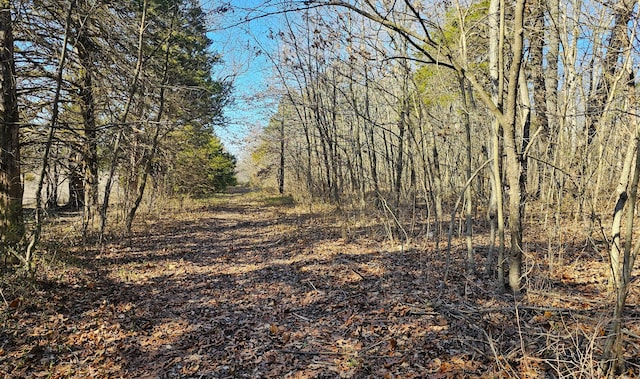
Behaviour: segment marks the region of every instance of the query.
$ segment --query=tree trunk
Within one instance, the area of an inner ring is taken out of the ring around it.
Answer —
[[[598,131],[599,124],[601,120],[601,116],[605,110],[615,77],[619,59],[625,48],[628,48],[628,25],[635,6],[636,0],[619,0],[613,5],[614,13],[614,25],[607,43],[607,51],[604,58],[602,76],[598,82],[594,91],[588,100],[587,109],[588,122],[587,129],[587,145],[591,145]]]
[[[58,206],[59,194],[59,188],[60,176],[59,171],[60,165],[58,161],[60,158],[60,150],[59,145],[56,145],[53,161],[49,168],[47,175],[47,187],[45,192],[47,201],[46,200],[45,207],[48,208],[55,208]]]
[[[546,57],[547,65],[544,73],[545,77],[544,98],[546,102],[545,109],[547,113],[545,117],[548,129],[545,134],[548,138],[549,146],[547,150],[547,158],[551,158],[553,155],[551,140],[557,140],[558,124],[558,91],[559,77],[558,68],[560,40],[559,31],[560,27],[559,14],[559,0],[549,0],[547,5],[549,10],[549,20],[547,43],[547,52]],[[536,105],[540,99],[535,100]]]
[[[5,253],[4,249],[18,243],[24,235],[24,227],[22,203],[23,190],[21,180],[19,130],[19,119],[15,73],[14,50],[14,45],[11,14],[11,0],[0,0],[0,69],[1,73],[0,82],[0,214],[0,234],[2,245],[0,254]]]
[[[466,150],[465,163],[466,179],[470,181],[472,172],[472,150],[471,123],[469,113],[469,100],[467,94],[465,78],[458,74],[459,88],[461,92],[462,104],[462,117],[465,133]],[[475,261],[473,253],[473,246],[472,239],[473,235],[472,220],[472,199],[471,186],[467,186],[464,193],[465,211],[465,235],[467,251],[466,264],[466,269],[467,273],[472,273],[475,269]]]
[[[92,76],[94,71],[94,66],[92,54],[94,47],[85,30],[79,32],[77,50],[81,68],[79,96],[81,100],[81,112],[83,120],[84,139],[82,149],[82,165],[84,173],[83,178],[84,182],[83,197],[82,201],[83,207],[83,235],[86,235],[87,231],[97,214],[98,202],[98,167],[97,134],[95,112],[95,105]]]
[[[284,117],[280,123],[279,136],[280,142],[279,160],[278,183],[278,188],[280,195],[284,194],[285,164],[285,138]]]
[[[492,191],[489,218],[491,222],[492,234],[497,234],[498,239],[497,270],[497,280],[499,288],[504,289],[504,224],[502,172],[501,166],[500,121],[495,115],[491,126],[490,141],[492,162],[491,167]],[[498,109],[502,109],[503,95],[504,71],[503,67],[504,17],[504,5],[502,0],[491,0],[489,12],[490,38],[489,67],[491,83],[491,96]],[[493,259],[489,259],[488,265],[493,264]]]
[[[529,64],[533,87],[533,98],[535,107],[535,111],[533,123],[535,128],[540,128],[544,136],[549,134],[549,124],[547,114],[546,88],[543,64],[544,32],[544,13],[545,1],[539,0],[534,0],[530,6],[532,21],[531,31],[529,40],[530,46],[530,60]]]
[[[83,181],[82,169],[81,168],[83,159],[82,154],[74,151],[72,151],[68,160],[68,167],[69,165],[68,176],[69,200],[67,206],[72,210],[76,211],[82,209],[85,204],[85,189]]]
[[[640,155],[637,151],[640,147],[640,135],[638,129],[638,117],[630,109],[627,117],[630,121],[629,129],[634,130],[634,138],[629,138],[625,159],[616,191],[617,199],[614,209],[614,215],[611,230],[612,241],[609,256],[609,260],[611,272],[610,283],[614,290],[616,300],[612,320],[608,329],[609,334],[605,344],[603,360],[608,364],[610,376],[613,377],[624,369],[624,361],[622,333],[623,315],[631,277],[631,273],[640,244],[637,244],[632,254],[633,229],[638,187],[640,176]],[[634,108],[636,100],[634,75],[631,71],[627,84],[628,96],[627,107]],[[628,203],[624,246],[622,246],[621,227],[624,208]],[[635,156],[635,167],[631,167]]]
[[[375,202],[379,202],[380,193],[378,173],[377,153],[375,149],[375,138],[373,125],[371,125],[371,115],[369,79],[369,74],[367,68],[364,69],[364,84],[365,88],[364,99],[364,111],[366,118],[364,127],[366,136],[365,139],[367,147],[371,177],[373,184]]]
[[[515,5],[513,26],[514,34],[512,45],[513,60],[509,72],[509,77],[504,119],[502,125],[504,132],[504,147],[506,155],[506,169],[509,188],[509,219],[510,235],[509,286],[513,292],[519,293],[521,286],[521,275],[523,251],[523,227],[522,223],[525,209],[524,196],[526,192],[523,167],[523,161],[522,152],[518,151],[516,140],[516,117],[518,97],[519,79],[523,56],[524,12],[525,0],[518,0]]]

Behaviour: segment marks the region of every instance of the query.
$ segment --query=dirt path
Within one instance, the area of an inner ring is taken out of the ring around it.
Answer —
[[[301,213],[293,208],[268,206],[268,201],[253,199],[245,194],[232,194],[213,205],[202,206],[144,222],[132,239],[108,245],[100,251],[79,254],[47,272],[14,307],[5,306],[0,344],[0,370],[6,377],[181,378],[205,378],[470,377],[494,377],[498,371],[505,376],[542,377],[549,368],[539,360],[523,360],[520,337],[525,332],[529,348],[548,346],[550,321],[563,314],[523,307],[516,316],[527,322],[517,329],[512,297],[495,295],[485,280],[464,276],[455,268],[451,274],[451,284],[439,289],[444,260],[423,249],[400,251],[386,248],[379,242],[360,239],[345,243],[332,215]],[[572,339],[556,338],[554,348],[571,348]],[[488,337],[495,338],[497,351],[492,350]]]
[[[406,343],[423,343],[427,335],[442,329],[422,303],[424,291],[416,289],[407,291],[398,285],[404,280],[418,285],[424,279],[423,272],[395,272],[394,267],[402,264],[384,252],[379,252],[366,244],[344,244],[331,219],[298,214],[259,203],[241,203],[233,201],[227,205],[205,209],[177,224],[174,219],[165,225],[153,227],[159,232],[133,240],[132,249],[99,257],[112,269],[107,275],[112,281],[124,283],[132,299],[114,307],[141,329],[134,331],[124,344],[130,350],[123,354],[123,368],[133,376],[253,377],[330,377],[362,375],[382,376],[386,372],[402,370],[406,374],[417,369],[408,363],[414,353],[424,362],[418,351],[394,353],[407,348]],[[372,367],[372,357],[381,360],[384,365]]]

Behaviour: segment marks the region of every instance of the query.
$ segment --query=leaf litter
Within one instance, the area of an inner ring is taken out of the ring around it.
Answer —
[[[483,378],[510,377],[531,378],[564,377],[594,369],[610,312],[597,273],[603,267],[590,260],[570,273],[529,284],[530,291],[519,297],[497,292],[493,280],[465,274],[461,251],[455,251],[448,283],[443,283],[444,253],[435,253],[433,242],[399,250],[366,231],[346,240],[337,228],[338,216],[326,210],[304,211],[296,207],[271,207],[246,195],[229,196],[227,203],[194,207],[166,214],[129,237],[95,250],[69,245],[65,264],[51,265],[32,282],[3,273],[0,348],[0,372],[7,378],[35,377],[70,378]],[[626,345],[630,377],[637,375],[640,355],[637,305],[638,291],[631,292]],[[527,258],[533,266],[545,261],[542,253]]]

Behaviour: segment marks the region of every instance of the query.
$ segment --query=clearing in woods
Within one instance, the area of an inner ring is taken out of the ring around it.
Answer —
[[[0,346],[0,370],[6,377],[91,378],[353,378],[594,377],[610,311],[605,289],[604,258],[569,230],[563,239],[563,253],[554,255],[561,268],[551,275],[546,271],[547,241],[528,240],[528,291],[520,297],[497,293],[492,280],[464,274],[463,243],[455,239],[448,282],[444,284],[445,251],[436,252],[433,241],[424,241],[401,249],[385,242],[384,234],[372,215],[353,217],[346,234],[336,214],[327,209],[294,207],[279,199],[235,192],[141,220],[133,236],[109,243],[100,249],[75,247],[63,241],[46,252],[34,280],[21,279],[17,274],[3,273]],[[630,293],[625,333],[629,376],[637,376],[640,352],[638,290],[636,284]],[[474,238],[479,268],[484,262],[487,239],[480,234]]]

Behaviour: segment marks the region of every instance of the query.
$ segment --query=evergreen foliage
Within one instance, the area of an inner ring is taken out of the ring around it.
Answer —
[[[174,149],[174,156],[171,160],[172,166],[167,168],[166,178],[170,189],[175,193],[197,196],[205,196],[222,191],[228,187],[236,184],[235,172],[236,160],[234,156],[226,152],[219,138],[203,128],[193,125],[188,125],[172,133],[170,139]]]
[[[127,224],[132,221],[145,193],[146,183],[177,182],[179,192],[203,194],[221,190],[234,182],[235,158],[226,152],[213,130],[225,124],[223,109],[228,103],[231,86],[230,81],[216,78],[216,68],[222,61],[220,54],[212,49],[212,42],[207,36],[209,18],[198,0],[136,0],[120,2],[79,0],[75,1],[56,0],[51,1],[4,2],[15,37],[16,94],[20,118],[20,165],[24,173],[41,179],[34,181],[43,200],[37,208],[65,206],[84,211],[83,232],[95,232],[100,216],[100,235],[105,229],[111,184],[99,195],[99,178],[119,183],[125,199],[119,204],[127,214]],[[190,167],[189,175],[183,175],[185,167]],[[33,202],[33,195],[29,195],[26,202]]]

